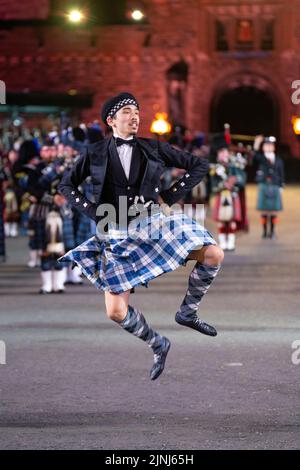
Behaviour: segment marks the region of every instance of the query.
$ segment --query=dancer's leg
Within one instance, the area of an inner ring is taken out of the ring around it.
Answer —
[[[150,378],[153,380],[157,378],[163,371],[166,357],[170,347],[170,343],[168,339],[160,335],[149,326],[145,318],[141,312],[129,305],[130,290],[120,294],[114,294],[109,292],[105,292],[105,297],[106,309],[108,317],[119,324],[122,328],[146,342],[152,349],[154,354],[154,364],[150,372]]]
[[[217,332],[214,327],[207,324],[197,316],[197,310],[202,299],[218,273],[224,257],[223,250],[217,246],[211,245],[203,247],[199,250],[193,250],[187,259],[198,260],[189,277],[188,288],[179,310],[176,314],[175,319],[179,324],[190,327],[207,335],[216,336]]]

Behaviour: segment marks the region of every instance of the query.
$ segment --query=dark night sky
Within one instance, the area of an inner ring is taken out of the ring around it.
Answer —
[[[90,0],[90,7],[93,12],[97,17],[100,22],[104,21],[110,23],[119,22],[123,22],[127,20],[125,15],[126,11],[126,0]]]

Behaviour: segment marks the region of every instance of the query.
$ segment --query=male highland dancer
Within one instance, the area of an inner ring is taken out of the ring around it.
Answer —
[[[87,146],[78,161],[70,171],[64,174],[59,190],[72,205],[98,222],[96,235],[62,257],[62,261],[72,261],[81,267],[83,272],[96,287],[104,291],[107,315],[123,329],[145,341],[153,350],[154,362],[150,372],[151,381],[157,379],[163,371],[171,342],[152,329],[141,312],[129,304],[130,294],[135,286],[147,283],[161,274],[174,270],[191,258],[197,262],[189,277],[188,289],[175,318],[178,323],[210,336],[216,336],[216,330],[196,315],[201,300],[219,271],[223,253],[209,232],[193,220],[181,213],[170,212],[169,216],[164,213],[160,204],[165,203],[170,206],[179,200],[207,174],[208,166],[206,161],[183,151],[176,150],[168,144],[150,139],[136,137],[140,121],[138,101],[129,93],[121,93],[105,102],[101,113],[103,121],[112,129],[112,137]],[[182,178],[170,188],[160,192],[162,172],[170,166],[187,170]],[[96,203],[91,203],[77,188],[90,174]],[[112,206],[116,216],[115,222],[105,216]],[[124,222],[124,213],[120,208],[124,200],[129,208]],[[134,230],[130,230],[133,222]]]
[[[275,147],[276,137],[269,137],[257,136],[254,143],[254,150],[255,152],[253,160],[254,164],[257,166],[256,181],[258,184],[258,191],[257,210],[261,212],[261,220],[263,231],[262,238],[275,238],[275,226],[278,222],[278,212],[283,209],[281,192],[284,185],[284,167],[282,159],[275,153]],[[259,150],[261,146],[261,152]]]

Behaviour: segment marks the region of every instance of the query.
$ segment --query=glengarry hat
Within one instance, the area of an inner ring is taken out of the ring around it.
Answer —
[[[107,118],[109,117],[113,117],[116,113],[118,111],[123,107],[127,105],[133,105],[137,107],[139,110],[139,105],[137,101],[133,95],[129,93],[125,92],[123,92],[119,94],[106,100],[104,104],[103,105],[101,112],[101,117],[104,123],[107,124]]]
[[[264,137],[263,143],[274,143],[275,145],[276,141],[276,137],[272,136],[268,136]]]

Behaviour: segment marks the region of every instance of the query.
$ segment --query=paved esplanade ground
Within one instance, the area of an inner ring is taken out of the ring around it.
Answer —
[[[279,225],[279,241],[262,241],[257,215],[254,209],[254,188],[249,189],[251,233],[240,237],[236,254],[227,254],[223,269],[201,306],[201,316],[218,328],[219,336],[210,338],[175,324],[174,315],[186,289],[187,275],[193,264],[153,281],[149,289],[139,288],[131,301],[143,310],[148,320],[157,330],[170,338],[172,345],[164,374],[155,382],[149,381],[148,374],[152,364],[152,354],[143,342],[123,331],[104,315],[104,296],[86,281],[83,287],[69,287],[64,295],[39,296],[35,293],[39,287],[39,273],[24,266],[26,259],[25,238],[9,241],[9,263],[1,267],[0,339],[7,343],[7,365],[0,365],[1,396],[0,449],[195,449],[300,448],[300,391],[300,365],[293,365],[291,358],[293,341],[300,340],[299,242],[300,238],[300,187],[285,189],[284,200],[286,210]]]

